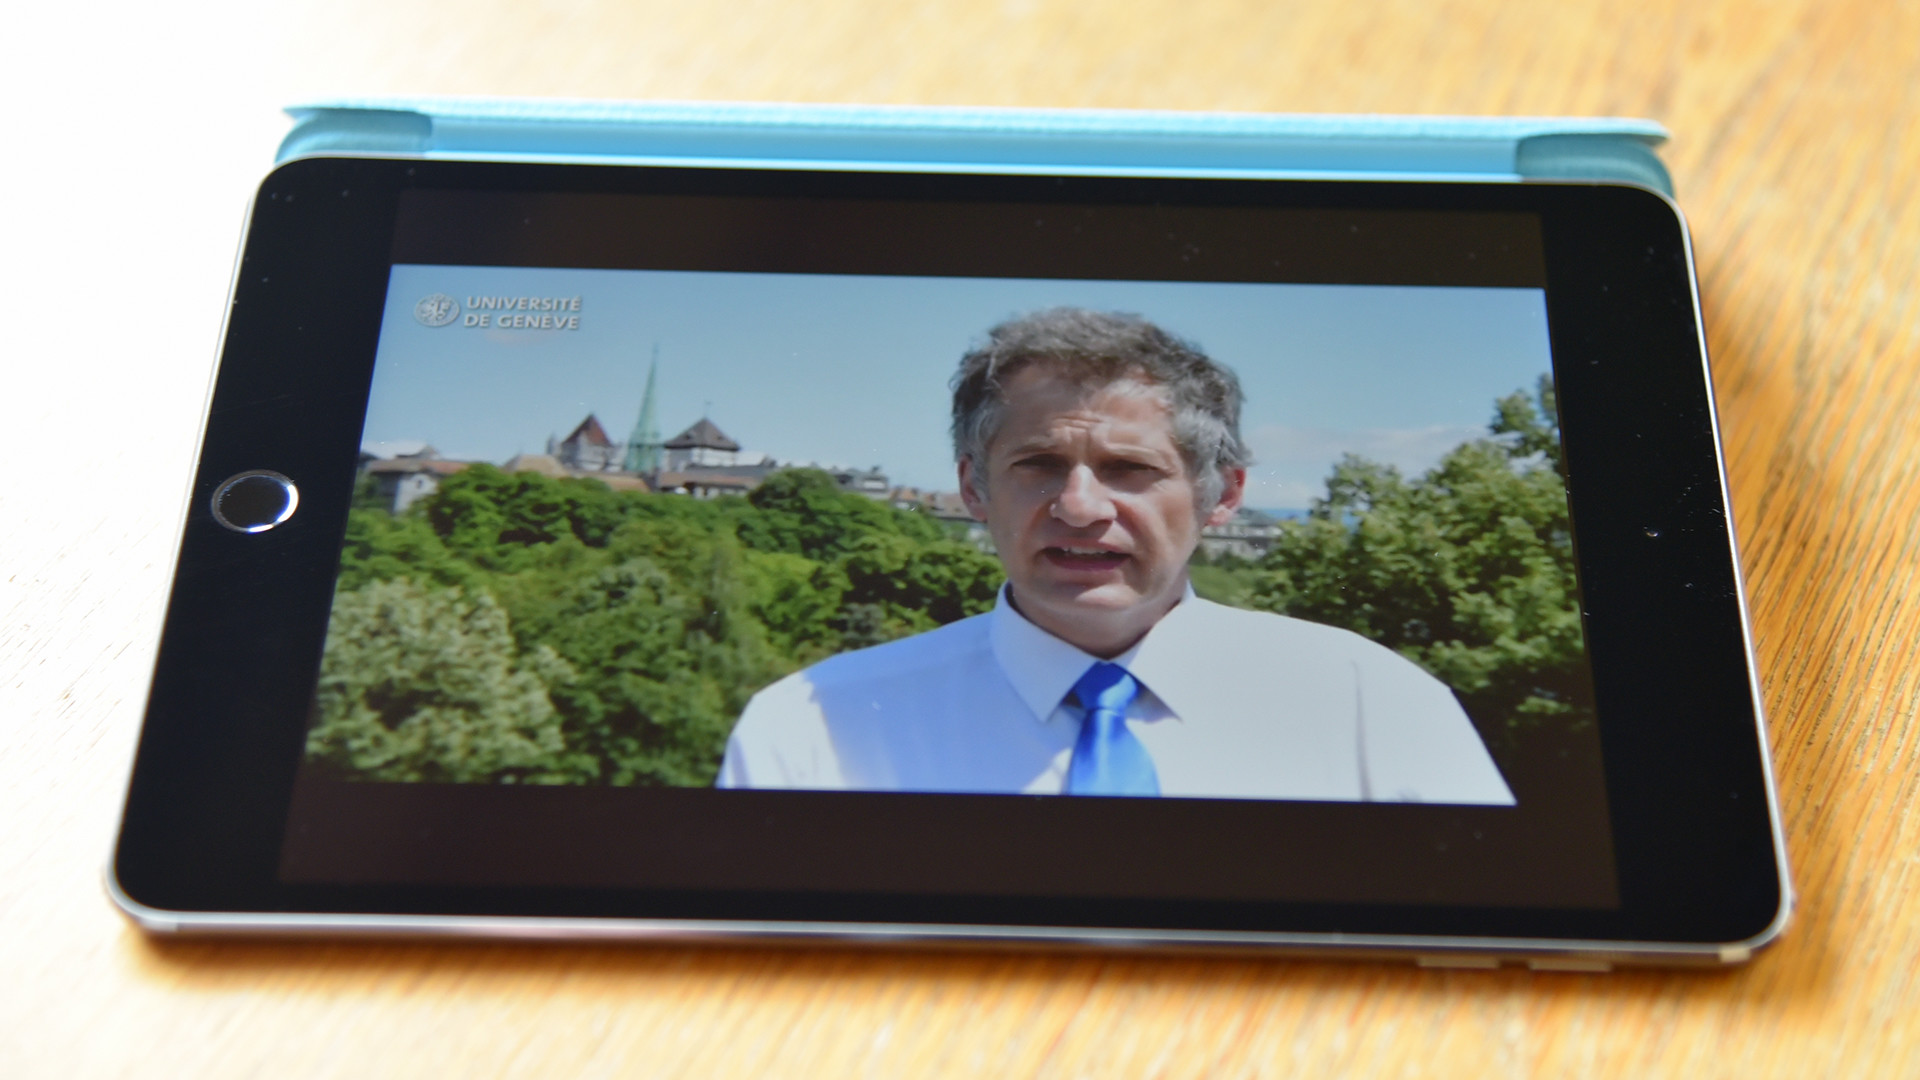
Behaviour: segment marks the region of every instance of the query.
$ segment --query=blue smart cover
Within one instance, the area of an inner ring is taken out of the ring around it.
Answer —
[[[326,154],[390,154],[429,157],[831,169],[1275,178],[1513,181],[1539,179],[1628,182],[1672,196],[1672,179],[1654,150],[1668,137],[1661,125],[1644,119],[1332,115],[890,106],[441,98],[374,98],[325,101],[288,107],[296,125],[279,148],[278,160]]]

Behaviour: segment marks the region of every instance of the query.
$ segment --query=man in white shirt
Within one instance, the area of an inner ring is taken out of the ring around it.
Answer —
[[[992,537],[1008,578],[994,610],[914,637],[826,659],[755,694],[732,733],[717,784],[726,787],[1511,804],[1514,799],[1450,690],[1409,661],[1350,632],[1291,618],[1222,607],[1192,595],[1186,569],[1205,525],[1226,523],[1242,504],[1248,456],[1238,431],[1241,395],[1234,375],[1190,344],[1137,317],[1058,308],[1003,323],[963,359],[954,379],[953,434],[962,496]]]

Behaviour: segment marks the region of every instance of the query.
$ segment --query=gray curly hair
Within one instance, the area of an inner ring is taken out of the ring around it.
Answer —
[[[1196,484],[1197,509],[1203,513],[1217,504],[1225,485],[1225,471],[1248,466],[1251,457],[1238,431],[1243,395],[1235,373],[1209,358],[1194,344],[1174,336],[1138,315],[1058,307],[1013,318],[992,327],[983,343],[964,354],[950,384],[953,395],[951,432],[956,460],[971,461],[976,493],[985,495],[987,448],[1003,421],[1006,408],[1005,387],[1018,372],[1036,365],[1093,389],[1131,378],[1163,389],[1173,416],[1174,439]]]

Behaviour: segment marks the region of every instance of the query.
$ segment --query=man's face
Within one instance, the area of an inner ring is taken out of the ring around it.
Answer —
[[[1018,372],[1005,387],[1006,414],[986,453],[985,496],[976,492],[971,462],[960,462],[960,487],[971,512],[988,525],[1020,612],[1042,628],[1094,655],[1113,656],[1131,646],[1179,601],[1187,584],[1186,568],[1204,524],[1220,524],[1231,518],[1243,496],[1244,470],[1230,470],[1219,501],[1202,513],[1196,506],[1197,488],[1174,439],[1171,411],[1160,388],[1130,379],[1091,389],[1031,367]]]

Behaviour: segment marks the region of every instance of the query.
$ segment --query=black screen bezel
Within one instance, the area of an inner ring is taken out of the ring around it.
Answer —
[[[1782,889],[1683,225],[1670,203],[1642,189],[1610,185],[1245,181],[700,170],[311,158],[278,169],[261,188],[243,257],[114,871],[121,890],[158,910],[683,918],[1397,934],[1704,943],[1738,942],[1762,933],[1780,913]],[[449,191],[659,193],[895,200],[1242,206],[1538,215],[1545,254],[1551,339],[1574,509],[1590,654],[1601,681],[1602,741],[1620,904],[1608,910],[1420,905],[685,888],[670,890],[286,884],[277,873],[383,308],[400,193],[414,187]],[[218,526],[206,509],[214,486],[232,473],[257,468],[343,481],[303,484],[301,514],[273,532],[245,537]]]

